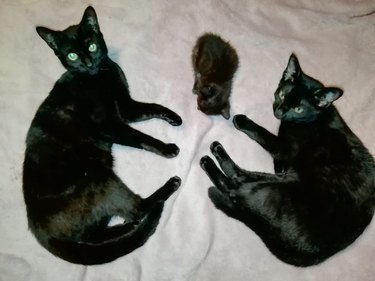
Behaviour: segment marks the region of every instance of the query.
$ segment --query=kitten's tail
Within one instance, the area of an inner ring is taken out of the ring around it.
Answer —
[[[144,207],[147,211],[144,217],[139,220],[139,223],[129,230],[129,226],[116,226],[112,228],[120,235],[113,238],[92,242],[77,242],[69,240],[50,239],[48,243],[48,248],[52,253],[61,258],[72,263],[88,265],[103,264],[115,260],[121,256],[125,255],[142,246],[155,231],[162,213],[164,203],[170,196],[180,186],[181,180],[177,177],[173,177],[164,185],[143,201]]]

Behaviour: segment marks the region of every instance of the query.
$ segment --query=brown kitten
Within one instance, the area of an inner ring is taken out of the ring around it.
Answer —
[[[198,109],[208,115],[216,115],[221,114],[225,119],[229,119],[230,115],[230,108],[229,99],[231,91],[233,77],[238,67],[238,57],[234,48],[220,37],[211,33],[207,33],[198,38],[197,42],[193,50],[192,58],[192,62],[194,70],[195,80],[193,88],[193,93],[197,95]]]

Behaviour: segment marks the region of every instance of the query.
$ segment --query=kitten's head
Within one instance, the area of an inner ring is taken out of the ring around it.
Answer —
[[[193,89],[193,93],[198,96],[197,101],[198,105],[198,109],[206,114],[211,115],[216,115],[221,114],[225,119],[229,119],[230,115],[229,110],[229,102],[230,88],[231,86],[230,81],[220,84],[210,82],[206,82],[202,80],[199,73],[196,76],[196,78]]]
[[[38,26],[36,29],[38,34],[40,35],[53,50],[65,68],[69,71],[74,71],[85,72],[91,74],[98,72],[100,64],[107,56],[108,51],[100,29],[95,11],[90,5],[85,11],[81,22],[77,25],[71,26],[63,31],[54,31],[47,28]]]
[[[301,123],[302,122],[310,122],[316,120],[322,112],[323,112],[332,105],[332,102],[339,98],[344,93],[341,89],[333,87],[325,87],[322,83],[303,73],[296,56],[292,54],[275,93],[275,100],[273,106],[275,117],[281,120]]]

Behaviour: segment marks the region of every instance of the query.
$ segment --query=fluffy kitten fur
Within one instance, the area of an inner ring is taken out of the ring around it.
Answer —
[[[236,51],[229,43],[224,41],[221,37],[211,33],[206,33],[198,39],[193,51],[192,58],[195,80],[193,88],[193,93],[197,95],[198,109],[209,115],[217,115],[221,114],[225,119],[229,119],[230,115],[230,105],[229,100],[231,92],[233,77],[238,67],[238,57]]]
[[[325,87],[322,83],[303,73],[296,57],[292,55],[275,94],[274,114],[281,122],[277,137],[243,115],[236,115],[233,120],[235,127],[257,142],[270,153],[274,160],[276,174],[271,174],[246,171],[235,164],[217,141],[212,144],[211,150],[224,172],[220,171],[211,158],[206,156],[201,159],[201,165],[216,186],[209,189],[209,196],[217,208],[234,218],[240,220],[258,234],[272,253],[285,262],[298,266],[307,266],[319,263],[351,244],[361,234],[372,219],[374,211],[375,177],[375,161],[362,143],[346,124],[332,103],[342,95],[342,90],[332,87]]]
[[[101,32],[94,9],[88,6],[79,25],[72,26],[63,31],[53,31],[44,27],[37,27],[37,32],[53,50],[67,70],[55,84],[51,92],[38,109],[27,135],[23,177],[23,189],[30,229],[40,243],[53,254],[72,263],[87,264],[98,264],[108,262],[128,253],[143,245],[156,229],[165,201],[180,186],[180,178],[172,177],[166,184],[149,197],[145,199],[134,193],[117,177],[113,170],[113,158],[111,154],[111,145],[115,143],[148,150],[166,157],[175,157],[180,149],[174,144],[167,144],[131,128],[127,123],[154,118],[160,118],[175,126],[179,125],[183,122],[177,114],[160,105],[141,103],[131,99],[126,78],[120,67],[107,56],[107,48]],[[120,217],[126,221],[122,224],[113,226],[108,225],[113,217]]]

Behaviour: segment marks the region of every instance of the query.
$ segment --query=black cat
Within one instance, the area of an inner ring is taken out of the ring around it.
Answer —
[[[243,222],[259,235],[271,252],[284,262],[298,266],[307,266],[319,263],[351,244],[364,230],[373,217],[375,202],[375,163],[368,151],[345,123],[332,103],[344,93],[338,88],[328,87],[303,73],[296,57],[292,55],[275,94],[274,111],[275,117],[281,120],[278,136],[275,136],[243,115],[236,115],[233,121],[236,128],[242,131],[268,151],[274,159],[276,174],[270,174],[246,171],[237,166],[229,157],[221,145],[217,142],[212,143],[211,150],[218,161],[224,173],[219,170],[210,157],[206,156],[201,159],[201,165],[215,185],[209,189],[209,195],[215,206],[230,216]]]
[[[197,95],[198,109],[209,115],[216,115],[221,114],[225,119],[229,119],[230,115],[230,105],[229,100],[231,92],[233,77],[238,67],[238,57],[236,51],[229,43],[224,41],[221,37],[211,33],[207,33],[198,38],[197,42],[193,50],[192,58],[192,62],[194,70],[195,80],[193,88],[193,93]]]
[[[177,145],[164,143],[130,127],[127,123],[154,118],[162,118],[176,127],[183,122],[177,114],[160,105],[140,103],[131,99],[126,78],[120,67],[107,56],[107,48],[99,27],[95,11],[88,6],[79,25],[72,26],[63,31],[55,31],[42,27],[37,27],[38,34],[48,43],[67,70],[56,83],[49,95],[38,109],[27,135],[23,177],[23,188],[30,229],[42,245],[55,255],[70,262],[82,264],[98,264],[108,262],[128,253],[143,245],[156,229],[165,201],[180,186],[180,178],[172,177],[166,184],[145,200],[131,191],[114,173],[111,146],[115,143],[144,149],[168,157],[175,157],[179,151]],[[114,226],[110,226],[111,218],[121,217],[124,222]]]

